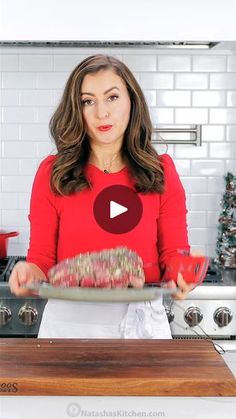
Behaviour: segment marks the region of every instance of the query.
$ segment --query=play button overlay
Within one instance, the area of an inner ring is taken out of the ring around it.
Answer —
[[[127,211],[128,211],[128,208],[124,207],[124,206],[117,203],[118,202],[111,201],[110,204],[110,218],[113,218],[118,216]]]
[[[102,190],[95,199],[93,211],[94,211],[94,217],[101,228],[108,232],[116,234],[122,234],[131,231],[139,222],[141,218],[143,210],[142,203],[139,197],[135,191],[123,185],[113,185]]]

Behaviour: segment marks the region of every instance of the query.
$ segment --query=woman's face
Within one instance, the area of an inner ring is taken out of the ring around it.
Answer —
[[[83,117],[86,131],[91,143],[102,144],[122,143],[125,131],[129,122],[131,105],[128,91],[124,82],[116,73],[111,70],[100,70],[98,73],[88,74],[84,77],[81,88],[81,98],[83,110]]]

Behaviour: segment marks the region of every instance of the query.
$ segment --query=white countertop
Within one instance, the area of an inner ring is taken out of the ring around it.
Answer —
[[[224,354],[222,356],[225,362],[228,366],[230,370],[231,370],[235,377],[236,379],[236,351],[234,352],[227,352]]]
[[[131,397],[109,397],[75,396],[71,397],[55,396],[44,396],[40,397],[34,396],[5,396],[0,398],[0,419],[37,419],[46,418],[67,419],[74,418],[78,419],[92,417],[99,418],[148,418],[152,419],[156,418],[175,419],[206,419],[235,419],[236,415],[236,398],[232,397]]]
[[[236,378],[236,342],[235,340],[231,340],[227,341],[228,340],[223,341],[217,340],[213,342],[220,345],[220,347],[215,346],[217,350],[221,350],[220,349],[221,346],[223,348],[225,352],[222,356],[225,362],[228,366],[231,371],[234,375]]]

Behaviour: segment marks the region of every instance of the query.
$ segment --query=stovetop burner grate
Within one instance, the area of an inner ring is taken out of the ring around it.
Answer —
[[[25,260],[27,259],[23,256],[11,256],[1,259],[0,260],[0,282],[6,282],[8,281],[13,268],[16,263],[21,260]]]

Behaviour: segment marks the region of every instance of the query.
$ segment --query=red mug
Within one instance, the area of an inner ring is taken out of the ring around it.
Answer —
[[[0,259],[6,258],[7,256],[7,250],[8,238],[13,237],[15,237],[19,235],[19,233],[17,232],[11,232],[7,233],[3,232],[0,232]]]

